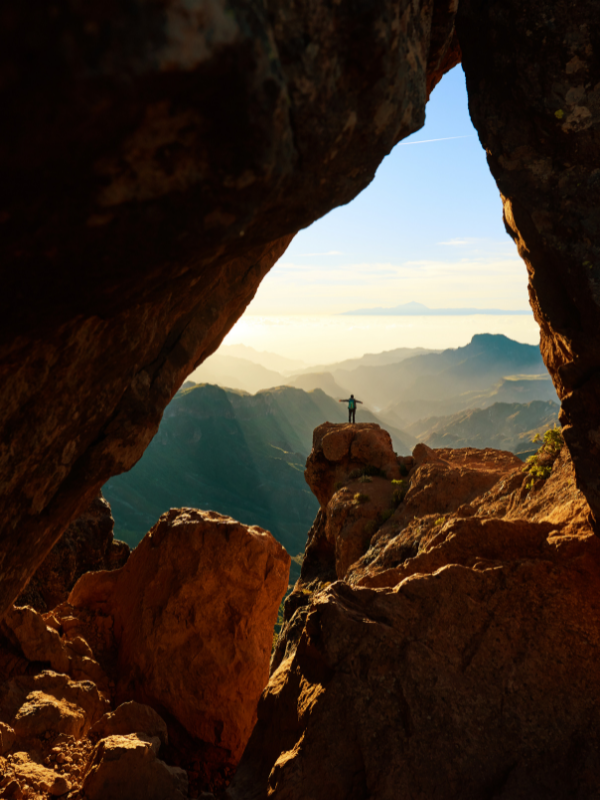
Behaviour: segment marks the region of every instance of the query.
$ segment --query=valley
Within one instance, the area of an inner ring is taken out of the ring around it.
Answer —
[[[303,552],[318,506],[304,479],[304,465],[312,446],[313,430],[323,422],[347,422],[347,409],[339,400],[352,392],[366,403],[358,407],[357,422],[376,422],[389,432],[397,455],[408,456],[419,441],[434,447],[493,447],[527,455],[532,449],[531,438],[556,424],[558,411],[554,390],[536,347],[515,342],[501,335],[478,335],[465,347],[438,352],[402,348],[330,365],[318,371],[297,367],[299,362],[246,347],[224,348],[196,370],[166,409],[159,431],[138,463],[130,471],[111,478],[102,489],[114,512],[116,536],[133,547],[169,508],[188,507],[210,509],[265,528],[293,555]],[[292,562],[292,578],[297,577],[298,565]],[[194,383],[199,378],[212,378],[212,382]],[[289,372],[288,376],[274,370],[274,366]]]

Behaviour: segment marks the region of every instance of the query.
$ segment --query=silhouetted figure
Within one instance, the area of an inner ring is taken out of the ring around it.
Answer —
[[[357,404],[363,404],[363,402],[359,400],[355,399],[352,393],[348,399],[342,399],[338,402],[348,402],[349,423],[355,423],[356,408]]]

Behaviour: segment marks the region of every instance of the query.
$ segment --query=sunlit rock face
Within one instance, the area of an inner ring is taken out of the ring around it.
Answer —
[[[597,525],[600,520],[600,430],[600,194],[600,70],[597,9],[596,3],[499,2],[480,3],[462,0],[457,25],[467,80],[471,116],[488,155],[488,162],[503,197],[505,224],[528,268],[530,300],[541,329],[541,350],[562,402],[561,420],[564,436],[573,457],[578,483],[588,498]]]
[[[367,551],[348,567],[340,581],[323,545],[317,553],[316,537],[345,539],[344,552],[349,553],[347,532],[354,536],[345,515],[333,531],[345,488],[340,489],[320,512],[309,537],[301,577],[285,604],[284,622],[271,663],[271,677],[259,703],[257,724],[227,794],[227,800],[298,799],[374,800],[479,798],[553,800],[592,797],[600,790],[598,682],[600,542],[588,523],[589,505],[575,485],[572,462],[565,447],[554,463],[549,479],[533,481],[513,454],[489,449],[434,450],[419,444],[403,465],[408,468],[406,495],[383,523],[376,494],[361,504]],[[375,478],[360,488],[366,494],[376,487]]]
[[[0,513],[0,615],[4,612],[71,520],[87,507],[107,478],[134,465],[157,430],[163,409],[191,370],[212,353],[251,300],[262,278],[284,251],[295,232],[335,206],[349,201],[370,182],[380,161],[400,139],[422,126],[427,91],[458,58],[451,6],[378,0],[364,4],[204,0],[75,5],[62,0],[39,9],[35,3],[12,0],[2,8],[0,62],[3,121],[0,143],[0,262],[3,266],[0,299]]]

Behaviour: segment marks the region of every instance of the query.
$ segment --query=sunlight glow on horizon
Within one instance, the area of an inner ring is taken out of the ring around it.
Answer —
[[[501,199],[486,162],[486,157],[469,116],[464,74],[458,66],[438,84],[428,105],[425,127],[397,145],[382,162],[372,183],[351,202],[336,209],[298,233],[283,256],[264,279],[245,314],[225,339],[226,344],[240,343],[317,364],[400,347],[450,348],[466,344],[474,333],[502,333],[521,342],[539,343],[539,330],[529,306],[526,269],[503,225]],[[521,316],[423,317],[387,316],[338,316],[358,309],[390,308],[410,302],[419,302],[430,308],[471,308],[530,312]],[[428,148],[403,146],[428,143]]]

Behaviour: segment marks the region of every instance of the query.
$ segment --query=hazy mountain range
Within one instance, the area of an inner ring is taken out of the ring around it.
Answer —
[[[518,343],[502,335],[478,334],[466,346],[442,351],[402,348],[319,367],[309,367],[284,373],[268,368],[269,354],[245,349],[249,358],[229,355],[231,348],[220,351],[209,359],[190,376],[191,380],[254,392],[282,385],[291,386],[309,391],[319,388],[335,399],[346,397],[353,392],[387,423],[403,430],[422,417],[449,415],[468,408],[486,407],[496,402],[557,401],[557,396],[537,346]]]
[[[352,392],[367,404],[358,407],[357,422],[378,422],[390,432],[398,454],[408,454],[419,440],[435,447],[494,447],[515,452],[530,450],[532,435],[555,425],[559,408],[554,390],[537,347],[521,344],[500,335],[477,335],[465,347],[440,351],[399,349],[330,365],[325,372],[296,369],[286,376],[267,365],[276,363],[288,369],[295,363],[241,346],[216,353],[190,377],[208,380],[197,385],[190,379],[167,408],[158,433],[134,469],[109,481],[103,490],[113,509],[117,536],[134,546],[165,511],[172,507],[188,506],[215,510],[271,530],[292,554],[301,552],[318,507],[302,476],[314,428],[324,421],[346,422],[346,406],[336,401]]]
[[[342,313],[342,315],[393,316],[460,316],[483,315],[516,315],[531,314],[530,309],[526,310],[512,310],[492,309],[470,308],[440,308],[432,309],[420,303],[413,301],[393,307],[377,307],[357,309]]]
[[[417,441],[425,443],[434,448],[449,447],[456,448],[463,447],[492,448],[511,451],[517,453],[530,452],[536,448],[531,444],[533,436],[555,426],[558,420],[559,405],[554,402],[535,401],[525,404],[496,403],[485,409],[470,409],[450,416],[422,419],[411,425],[407,430]]]
[[[181,390],[166,409],[159,431],[138,463],[128,472],[110,479],[102,490],[111,505],[116,524],[115,535],[134,546],[152,526],[160,515],[172,507],[188,506],[219,511],[249,524],[257,524],[270,530],[293,555],[304,550],[307,534],[318,509],[318,503],[304,481],[305,461],[311,449],[313,430],[324,421],[347,422],[347,409],[319,390],[309,393],[290,387],[282,387],[253,395],[209,385],[197,385]],[[397,453],[409,454],[413,440],[388,425]],[[379,422],[370,412],[361,408],[360,421]]]

